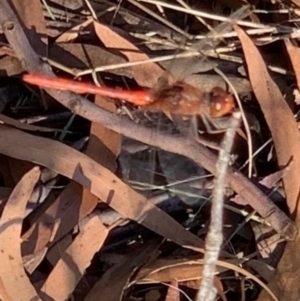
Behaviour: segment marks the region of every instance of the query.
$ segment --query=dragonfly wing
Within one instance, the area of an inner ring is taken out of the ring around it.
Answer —
[[[200,41],[193,44],[192,49],[197,51],[202,52],[205,50],[211,49],[215,49],[222,40],[222,35],[232,29],[232,24],[237,20],[238,20],[242,19],[248,16],[251,12],[251,11],[247,5],[240,8],[240,9],[236,11],[228,17],[228,20],[223,22],[211,30],[205,37],[205,39],[200,40]]]

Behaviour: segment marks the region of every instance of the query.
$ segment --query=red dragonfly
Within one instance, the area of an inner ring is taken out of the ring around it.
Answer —
[[[23,76],[23,81],[30,84],[39,86],[43,88],[66,90],[81,94],[86,93],[91,94],[95,94],[116,99],[123,100],[148,110],[157,111],[162,111],[169,115],[172,114],[186,116],[194,116],[199,115],[204,117],[213,118],[221,117],[233,111],[234,107],[234,100],[232,95],[227,93],[223,88],[215,87],[210,92],[204,92],[197,88],[182,81],[171,83],[167,80],[166,76],[162,77],[152,89],[148,90],[131,91],[123,90],[118,90],[106,87],[99,87],[95,85],[66,79],[51,77],[47,77],[35,74],[27,74]],[[208,34],[208,38],[216,42],[215,36],[228,29],[228,23],[224,22],[219,25]],[[248,7],[243,7],[229,17],[232,19],[237,19],[242,16],[248,11]],[[201,47],[199,43],[196,45],[198,52]]]
[[[231,94],[229,94],[223,89],[219,87],[215,87],[209,93],[203,92],[199,89],[182,81],[178,81],[173,84],[169,84],[166,80],[159,80],[157,84],[150,90],[141,90],[137,91],[119,90],[106,87],[100,87],[95,85],[62,78],[49,77],[33,74],[26,74],[22,77],[24,82],[44,88],[48,88],[62,90],[66,90],[81,94],[87,93],[99,95],[116,99],[124,100],[135,105],[140,106],[146,110],[161,111],[171,114],[188,116],[197,115],[202,115],[215,118],[223,116],[231,112],[234,108],[234,100]]]

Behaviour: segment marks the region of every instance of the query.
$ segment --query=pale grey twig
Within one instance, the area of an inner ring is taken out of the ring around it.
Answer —
[[[205,246],[204,264],[201,283],[196,300],[199,301],[214,301],[216,294],[216,289],[213,284],[215,269],[222,243],[223,238],[222,231],[223,199],[225,189],[227,169],[230,161],[230,153],[233,145],[236,129],[240,126],[241,113],[237,111],[232,114],[229,127],[226,132],[222,142],[216,167],[216,174],[214,187],[212,200],[211,219],[209,229],[206,237]]]
[[[90,0],[84,0],[86,5],[88,8],[94,20],[95,20],[99,21],[97,15],[90,2],[88,1]]]
[[[181,29],[165,19],[161,17],[140,3],[134,0],[126,0],[129,2],[133,5],[137,7],[148,14],[152,17],[164,24],[165,26],[169,27],[180,34],[188,38],[191,38],[189,34],[182,30]]]

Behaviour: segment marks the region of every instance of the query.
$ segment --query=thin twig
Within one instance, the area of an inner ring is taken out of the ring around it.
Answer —
[[[134,189],[141,191],[157,190],[166,191],[169,193],[172,193],[181,196],[186,196],[192,198],[198,199],[202,199],[205,201],[210,201],[210,199],[200,196],[196,193],[190,192],[185,190],[181,190],[170,188],[169,189],[167,184],[164,188],[164,186],[160,186],[153,184],[145,183],[134,181],[128,181]],[[249,217],[250,213],[246,210],[244,209],[240,209],[230,205],[224,204],[224,208],[230,211],[238,214],[245,218]],[[264,219],[257,215],[251,215],[250,218],[251,220],[264,225],[270,226],[270,224]]]
[[[75,75],[78,77],[90,74],[95,71],[96,72],[100,72],[112,70],[122,68],[135,66],[149,63],[153,63],[171,60],[175,59],[174,58],[174,54],[170,55],[160,56],[159,57],[136,61],[117,64],[106,66],[97,67],[93,69],[89,69],[82,71],[79,72]],[[182,53],[176,55],[176,58],[183,58],[201,56],[204,54],[208,56],[210,55],[214,55],[215,57],[216,49],[215,51],[211,50],[204,50],[201,55],[198,51],[190,51]],[[216,51],[219,53],[223,50],[225,52],[232,51],[233,49],[229,49],[223,47]]]
[[[42,2],[49,15],[54,22],[56,20],[52,12],[50,7],[48,6],[47,1],[43,0],[42,1]]]
[[[152,0],[137,0],[140,2],[147,2],[147,3],[156,5],[158,4],[164,7],[172,9],[176,11],[178,11],[193,15],[195,16],[199,16],[205,18],[215,20],[222,22],[227,22],[231,23],[235,21],[238,25],[245,26],[252,28],[263,28],[267,26],[262,24],[246,21],[238,20],[232,20],[231,17],[226,17],[209,13],[204,12],[197,10],[186,8],[181,7],[176,5],[168,4],[170,3],[160,1]]]
[[[161,62],[166,61],[173,60],[175,55],[171,55],[159,56],[159,57],[136,61],[117,64],[113,64],[105,66],[97,67],[93,69],[79,70],[75,70],[67,67],[47,58],[42,58],[46,61],[52,66],[71,74],[76,77],[80,77],[86,75],[91,74],[94,72],[105,72],[121,68],[125,68],[144,64]],[[204,50],[201,55],[198,51],[190,51],[181,53],[176,55],[176,58],[182,58],[195,57],[204,55],[212,57],[226,60],[242,64],[243,62],[242,58],[237,57],[228,55],[223,55],[222,52],[226,53],[234,50],[234,48],[222,47],[215,50]],[[271,71],[282,74],[290,74],[287,70],[274,66],[268,64],[268,67]]]
[[[93,18],[93,19],[98,21],[97,15],[91,4],[89,0],[84,0],[86,5],[87,5],[88,8]]]
[[[241,170],[250,162],[250,160],[252,161],[265,147],[272,142],[273,142],[273,139],[271,138],[268,140],[253,153],[251,158],[249,157],[245,163],[238,169]]]
[[[241,113],[237,111],[232,114],[229,126],[222,141],[216,168],[216,174],[212,200],[211,216],[211,220],[205,243],[204,267],[203,268],[201,285],[196,298],[197,301],[214,301],[216,294],[216,290],[213,284],[213,281],[215,273],[216,263],[218,259],[222,243],[223,237],[222,233],[223,209],[225,186],[228,166],[230,161],[230,154],[233,144],[236,131],[240,124]]]
[[[156,14],[154,12],[143,5],[134,0],[126,0],[129,2],[133,5],[137,7],[162,23],[166,26],[177,32],[187,38],[191,38],[191,36],[189,34],[182,30],[178,27]]]

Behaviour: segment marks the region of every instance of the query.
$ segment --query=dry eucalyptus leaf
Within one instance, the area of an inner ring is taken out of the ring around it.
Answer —
[[[14,189],[7,202],[3,211],[0,222],[0,258],[1,262],[0,269],[1,281],[6,292],[10,299],[23,301],[34,300],[41,300],[38,296],[36,291],[27,276],[24,269],[22,259],[20,243],[21,243],[21,234],[22,226],[26,205],[40,176],[40,170],[38,167],[34,167],[27,173],[21,179]],[[16,290],[16,282],[18,288]]]
[[[109,232],[107,228],[102,223],[98,215],[96,214],[91,214],[81,225],[79,234],[76,237],[73,242],[66,250],[61,252],[61,257],[48,277],[41,289],[41,291],[54,300],[66,300],[74,290],[79,281],[83,276],[87,267],[89,266],[91,261],[95,254],[102,246]]]
[[[42,56],[47,56],[47,47],[48,41],[47,36],[46,23],[43,12],[41,1],[37,0],[25,1],[16,0],[12,0],[17,11],[18,11],[19,17],[22,21],[25,26],[26,30],[27,37],[29,40],[31,45],[38,54]]]
[[[113,49],[120,52],[125,55],[129,62],[141,61],[149,59],[149,57],[128,40],[109,27],[94,21],[94,27],[97,35],[107,48]],[[137,65],[131,67],[134,73],[134,77],[137,82],[142,86],[147,87],[152,87],[156,83],[158,78],[164,73],[164,70],[155,63],[151,63]]]

